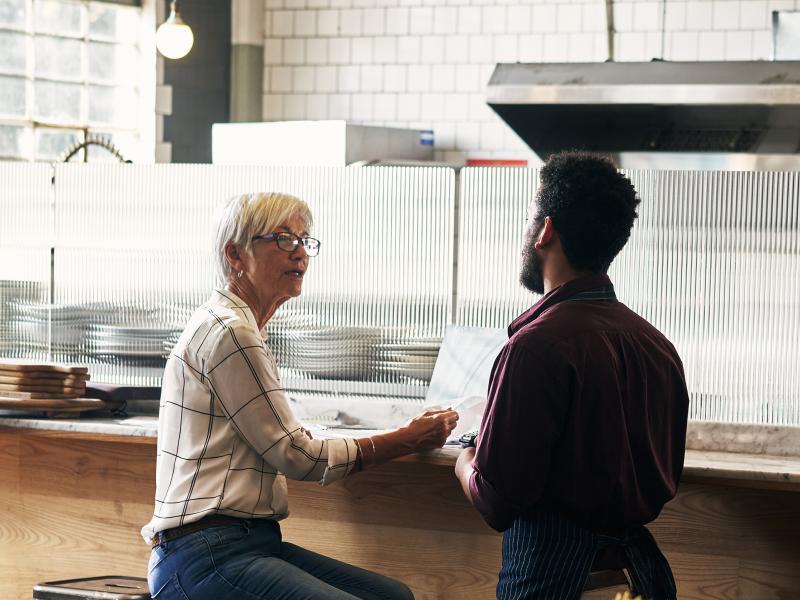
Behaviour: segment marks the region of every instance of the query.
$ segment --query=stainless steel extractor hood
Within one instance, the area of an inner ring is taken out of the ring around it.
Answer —
[[[654,61],[646,63],[613,63],[498,64],[488,84],[487,102],[542,159],[557,151],[568,149],[583,149],[611,155],[625,168],[672,168],[800,170],[800,61],[760,62],[696,62],[686,63]]]

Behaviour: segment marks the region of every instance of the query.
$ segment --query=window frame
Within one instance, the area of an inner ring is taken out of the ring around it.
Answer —
[[[61,157],[38,152],[37,141],[42,131],[48,130],[79,133],[76,142],[85,142],[88,136],[111,138],[113,143],[118,137],[135,139],[130,158],[147,160],[146,148],[155,144],[148,135],[152,129],[146,122],[148,112],[145,104],[149,105],[151,115],[154,101],[144,102],[144,92],[154,88],[154,82],[146,82],[148,59],[144,53],[149,46],[147,37],[141,35],[147,25],[148,17],[152,18],[155,12],[152,0],[70,0],[48,0],[60,4],[76,5],[80,7],[80,34],[43,31],[37,31],[35,20],[36,3],[43,0],[24,0],[25,10],[24,25],[0,24],[0,31],[25,35],[25,67],[23,72],[0,69],[0,77],[22,78],[25,83],[25,100],[24,115],[0,114],[0,127],[22,128],[22,139],[18,145],[19,154],[0,153],[0,161],[54,161]],[[80,74],[78,78],[36,74],[36,38],[47,38],[57,40],[77,40],[80,44]],[[79,85],[80,105],[77,118],[42,117],[36,114],[36,85],[38,82]],[[113,124],[91,119],[91,89],[96,87],[108,89],[113,94],[136,93],[136,109],[128,124],[121,124],[118,118]],[[136,67],[134,76],[115,75],[114,79],[93,78],[90,72],[90,60],[91,44],[110,44],[135,54],[129,56]],[[137,30],[126,35],[117,33],[112,37],[90,32],[89,18],[92,7],[103,4],[125,6],[137,11]],[[85,147],[78,156],[85,161],[90,157]],[[149,75],[155,80],[155,69]],[[125,147],[119,149],[126,156]]]

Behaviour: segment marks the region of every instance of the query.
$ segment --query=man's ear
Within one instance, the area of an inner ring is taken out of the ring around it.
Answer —
[[[545,216],[544,223],[540,231],[534,246],[537,249],[541,249],[549,245],[552,241],[556,233],[554,229],[552,220],[550,216]]]

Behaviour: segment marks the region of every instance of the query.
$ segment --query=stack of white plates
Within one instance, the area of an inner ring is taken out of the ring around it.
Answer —
[[[381,328],[361,327],[318,327],[305,329],[287,329],[271,333],[268,340],[269,345],[275,352],[281,366],[298,370],[315,377],[334,379],[367,379],[374,368],[377,358],[377,348],[382,338]]]
[[[87,346],[91,354],[101,358],[111,358],[117,360],[147,360],[162,361],[164,356],[165,340],[174,334],[175,328],[155,325],[129,324],[100,324],[96,323],[90,325],[86,335],[87,339]]]
[[[0,280],[0,355],[24,353],[25,349],[21,348],[22,342],[20,338],[21,333],[16,326],[16,315],[11,305],[20,302],[32,302],[38,300],[43,293],[43,284],[39,282],[18,280]]]
[[[413,380],[430,381],[441,344],[441,336],[413,336],[405,337],[395,334],[390,340],[379,345],[379,358],[376,367],[380,372],[396,376],[400,380],[412,379]]]
[[[84,340],[85,328],[91,313],[86,306],[70,304],[55,304],[17,301],[9,304],[12,328],[20,340],[31,349],[42,350],[48,350],[48,328],[50,323],[50,351],[61,354],[77,354]]]
[[[377,327],[301,327],[272,327],[267,342],[275,353],[280,366],[315,378],[408,383],[418,384],[430,381],[441,343],[441,337],[410,335],[404,331],[390,331]]]

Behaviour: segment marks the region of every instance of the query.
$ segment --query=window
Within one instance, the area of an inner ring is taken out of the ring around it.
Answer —
[[[71,146],[85,140],[87,135],[103,138],[113,143],[126,159],[141,160],[140,117],[142,62],[138,41],[142,18],[140,7],[86,0],[0,0],[0,160],[47,161],[58,159]],[[74,160],[117,160],[101,148],[91,146]]]

